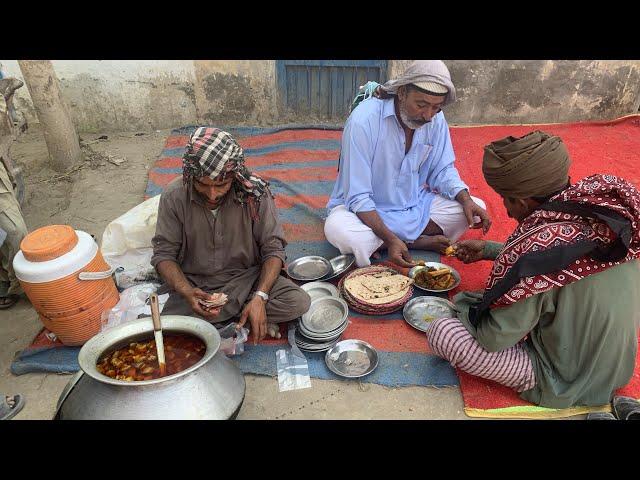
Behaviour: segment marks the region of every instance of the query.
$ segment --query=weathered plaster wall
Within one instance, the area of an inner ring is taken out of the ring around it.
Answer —
[[[210,123],[220,125],[271,125],[284,122],[278,111],[275,60],[144,60],[140,61],[54,60],[53,64],[76,126],[79,132],[133,131],[176,127],[198,123]],[[511,61],[447,60],[458,95],[458,101],[447,109],[446,114],[451,124],[540,123],[608,119],[637,112],[640,105],[640,61]],[[37,122],[27,89],[23,87],[17,92],[16,107],[26,115],[30,123]],[[389,64],[389,79],[399,75],[411,60],[391,60]],[[1,61],[7,74],[23,78],[16,60]],[[300,122],[317,123],[317,119],[298,118]]]
[[[202,122],[223,125],[257,125],[277,122],[275,61],[223,60],[197,61],[114,61],[59,61],[53,60],[53,64],[78,131],[109,131],[169,128]],[[30,123],[37,122],[27,88],[21,88],[16,98],[16,106],[24,112]],[[7,74],[23,79],[17,61],[1,61]]]
[[[74,123],[79,131],[97,132],[110,131],[129,131],[168,128],[194,123],[196,119],[194,84],[195,79],[193,61],[123,60],[53,60],[52,64],[60,81],[63,94],[69,106]],[[17,92],[16,107],[25,114],[30,123],[38,122],[27,89],[23,87]],[[1,60],[6,74],[23,79],[17,61]]]
[[[547,61],[445,60],[458,94],[458,101],[450,106],[445,113],[450,123],[458,124],[533,123],[548,123],[587,120],[610,119],[637,112],[640,105],[640,61]],[[390,78],[399,75],[411,61],[392,61],[389,68]]]
[[[199,60],[194,62],[196,83],[195,90],[198,121],[221,125],[260,125],[269,124],[277,121],[277,103],[275,61],[264,60],[250,61],[245,60],[241,61]]]

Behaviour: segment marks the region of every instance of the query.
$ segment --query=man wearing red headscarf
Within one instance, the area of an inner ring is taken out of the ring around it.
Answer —
[[[298,318],[310,308],[310,296],[292,282],[280,275],[285,258],[285,241],[282,227],[278,220],[275,204],[267,183],[246,169],[242,148],[229,133],[213,128],[200,127],[192,134],[183,158],[183,178],[170,184],[160,198],[156,233],[152,241],[154,252],[151,262],[163,279],[171,293],[162,314],[195,315],[212,322],[221,322],[237,318],[240,327],[249,321],[255,342],[269,335],[280,338],[276,324]],[[221,308],[211,308],[211,304],[220,300],[221,294],[226,294],[227,301]]]

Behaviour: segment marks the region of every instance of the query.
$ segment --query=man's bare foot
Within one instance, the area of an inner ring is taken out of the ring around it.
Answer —
[[[281,334],[280,334],[278,325],[274,323],[267,323],[267,334],[272,338],[280,339],[281,338]]]
[[[432,235],[434,236],[420,235],[410,246],[411,249],[427,250],[442,253],[451,243],[449,239],[443,235]]]

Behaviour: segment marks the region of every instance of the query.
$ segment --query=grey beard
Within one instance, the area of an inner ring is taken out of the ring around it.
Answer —
[[[429,122],[427,122],[421,123],[415,122],[409,119],[404,110],[402,106],[399,109],[402,122],[409,128],[413,130],[415,130],[421,128],[424,124]]]

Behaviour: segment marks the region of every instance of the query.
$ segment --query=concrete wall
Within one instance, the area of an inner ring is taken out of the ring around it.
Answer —
[[[270,124],[278,121],[275,61],[264,60],[250,61],[239,61],[199,60],[194,62],[195,74],[195,92],[198,122],[222,125],[244,124],[249,125],[261,125]]]
[[[79,132],[131,131],[170,128],[198,123],[209,123],[221,125],[271,125],[283,122],[278,113],[275,60],[196,60],[138,61],[54,60],[53,64]],[[544,123],[586,120],[608,119],[637,112],[640,105],[640,61],[509,61],[447,60],[458,95],[458,101],[447,109],[446,114],[451,124],[514,123]],[[27,89],[23,87],[17,95],[16,104],[31,124],[37,122]],[[411,60],[390,60],[389,65],[389,79],[399,75]],[[1,60],[7,75],[23,78],[16,60]]]
[[[573,121],[609,119],[637,112],[640,106],[640,61],[541,61],[533,60],[521,61],[491,60],[487,61],[447,60],[447,64],[457,91],[458,101],[447,108],[445,113],[450,123],[458,124],[533,123],[549,123]],[[391,78],[400,74],[411,61],[392,61],[389,69]]]
[[[195,79],[193,61],[141,61],[53,60],[53,65],[60,82],[63,93],[68,103],[74,123],[79,131],[99,132],[104,131],[131,131],[166,128],[195,123],[196,117],[194,86]],[[17,92],[16,107],[25,113],[30,123],[37,121],[27,89],[23,87]],[[22,78],[17,61],[2,61],[6,74]]]

